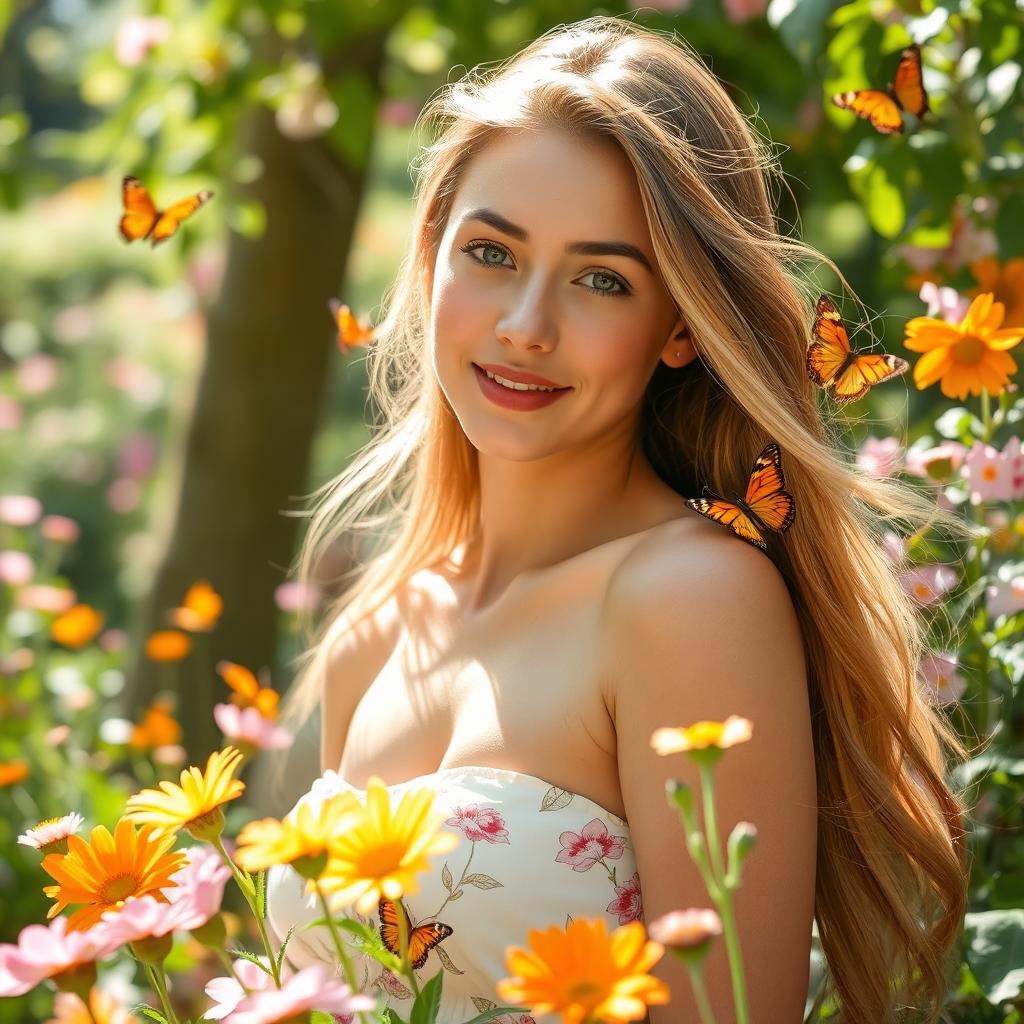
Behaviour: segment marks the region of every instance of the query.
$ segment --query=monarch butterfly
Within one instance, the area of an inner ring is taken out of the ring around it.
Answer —
[[[198,192],[169,206],[166,210],[158,210],[143,183],[133,176],[124,176],[122,184],[122,193],[124,213],[119,222],[119,230],[125,241],[130,242],[141,239],[151,239],[153,247],[175,234],[181,223],[214,196],[214,192],[206,190]]]
[[[920,119],[929,110],[927,95],[922,82],[920,47],[915,43],[902,51],[893,82],[884,91],[865,89],[835,94],[831,97],[833,104],[843,109],[849,109],[859,117],[867,119],[876,130],[884,134],[902,133],[904,129],[901,113],[904,109]]]
[[[329,307],[338,330],[338,346],[344,353],[357,346],[365,346],[373,339],[374,331],[370,325],[356,318],[349,306],[341,303],[338,299],[332,298],[329,302]]]
[[[778,444],[773,441],[767,445],[755,460],[746,489],[745,497],[732,503],[713,495],[711,499],[699,498],[686,499],[686,504],[695,511],[715,521],[729,526],[738,537],[766,551],[767,546],[764,538],[768,529],[781,533],[790,527],[795,518],[795,502],[792,496],[783,489],[785,483],[781,465],[781,453]]]
[[[838,309],[825,295],[818,298],[813,331],[815,338],[809,345],[807,352],[807,369],[810,379],[825,390],[838,404],[845,404],[864,397],[873,385],[907,371],[909,365],[908,361],[886,353],[871,353],[859,354],[852,350],[844,323]]]
[[[407,933],[409,958],[413,969],[419,969],[426,961],[430,950],[452,934],[454,929],[449,925],[435,921],[411,927],[409,917],[402,903],[398,900],[403,915]],[[378,909],[381,922],[380,935],[387,949],[397,956],[400,956],[400,947],[399,924],[394,904],[386,898],[381,898]]]

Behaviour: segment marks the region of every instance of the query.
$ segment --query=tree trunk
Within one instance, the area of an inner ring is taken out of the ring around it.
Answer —
[[[319,421],[336,333],[331,329],[326,299],[336,294],[343,277],[369,165],[370,137],[360,167],[349,167],[323,139],[296,141],[281,136],[271,112],[261,106],[251,111],[245,123],[246,145],[242,150],[259,156],[265,170],[249,191],[266,208],[266,231],[256,240],[231,233],[224,282],[208,318],[207,348],[188,432],[178,505],[168,545],[137,626],[138,649],[128,683],[128,710],[136,714],[168,680],[167,666],[149,662],[141,647],[151,631],[167,627],[167,611],[180,604],[190,584],[207,578],[224,599],[224,611],[213,633],[194,636],[195,651],[176,667],[178,710],[190,763],[200,763],[220,745],[211,707],[230,692],[213,668],[220,659],[233,660],[255,671],[274,665],[278,618],[272,595],[293,555],[298,524],[306,522],[281,514],[298,506],[296,498],[310,489],[308,478],[311,447]],[[360,65],[372,86],[377,104],[384,37],[360,40],[334,66]]]

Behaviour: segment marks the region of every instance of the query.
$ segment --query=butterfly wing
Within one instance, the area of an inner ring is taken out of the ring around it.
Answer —
[[[833,104],[841,108],[850,110],[859,117],[867,119],[876,130],[884,134],[896,134],[904,132],[900,104],[894,97],[887,92],[869,89],[865,89],[835,94],[831,97]]]
[[[122,184],[122,193],[124,212],[119,222],[119,230],[126,242],[147,238],[157,221],[159,214],[148,192],[140,180],[132,176],[124,176]]]
[[[795,501],[784,489],[785,482],[781,464],[781,452],[776,442],[770,442],[759,455],[755,461],[747,487],[745,501],[764,525],[780,533],[789,528],[795,518]]]
[[[829,387],[851,352],[851,348],[846,329],[839,311],[827,296],[821,295],[818,300],[813,328],[814,338],[807,349],[807,368],[810,379],[820,387]]]
[[[766,551],[766,545],[763,533],[755,523],[736,505],[713,496],[710,500],[702,497],[686,499],[686,504],[695,511],[714,521],[730,527],[737,536]]]
[[[160,214],[153,229],[152,242],[154,246],[172,236],[177,230],[181,223],[213,197],[213,191],[203,190],[173,204]]]
[[[858,356],[833,384],[829,391],[830,396],[839,404],[846,404],[865,396],[873,385],[904,372],[909,368],[909,363],[901,358],[885,353],[868,353]]]
[[[921,118],[929,110],[927,96],[923,84],[920,48],[916,43],[902,51],[891,91],[898,103],[917,118]]]
[[[452,926],[439,922],[430,922],[411,928],[408,915],[399,899],[398,904],[404,917],[409,945],[409,958],[413,969],[419,969],[425,963],[430,951],[454,932]],[[399,920],[394,905],[389,899],[381,898],[378,909],[381,922],[380,935],[386,947],[396,956],[400,956],[400,943]]]
[[[328,303],[338,331],[338,343],[343,352],[347,351],[354,347],[367,345],[373,338],[373,328],[361,323],[353,313],[348,305],[342,304],[337,298],[331,298]]]

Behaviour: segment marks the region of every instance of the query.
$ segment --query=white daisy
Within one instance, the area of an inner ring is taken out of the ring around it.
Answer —
[[[66,841],[68,836],[78,831],[84,821],[84,817],[74,811],[62,817],[44,820],[31,828],[18,837],[18,843],[49,852],[56,852],[51,849],[55,844]]]

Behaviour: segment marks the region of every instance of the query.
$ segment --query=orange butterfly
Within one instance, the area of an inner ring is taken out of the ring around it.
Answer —
[[[686,499],[686,505],[705,516],[730,527],[738,537],[766,551],[765,535],[768,529],[781,533],[790,527],[795,518],[795,502],[792,496],[784,490],[784,479],[781,464],[781,454],[778,444],[773,441],[766,446],[754,463],[744,499],[737,498],[734,504],[712,494],[711,500],[703,498]]]
[[[181,223],[214,196],[214,192],[206,190],[198,192],[169,206],[166,210],[158,210],[142,182],[132,176],[124,176],[122,186],[124,213],[119,222],[120,233],[127,242],[150,239],[154,247],[174,234]]]
[[[414,928],[410,927],[409,916],[399,898],[398,904],[404,917],[408,939],[409,958],[413,969],[419,969],[426,961],[430,950],[452,934],[454,930],[451,926],[437,921],[418,925]],[[380,935],[387,949],[397,956],[400,956],[399,924],[394,904],[386,898],[381,898],[378,909],[381,922]]]
[[[886,353],[871,353],[859,354],[851,348],[846,329],[838,309],[825,295],[818,298],[813,331],[816,340],[812,340],[807,351],[807,368],[810,379],[819,386],[826,389],[831,398],[839,404],[846,404],[865,396],[873,385],[905,372],[910,365],[906,360]]]
[[[906,110],[920,119],[929,111],[927,95],[922,82],[920,47],[915,43],[902,51],[893,82],[884,91],[865,89],[834,94],[831,98],[834,104],[843,109],[849,109],[859,117],[867,119],[876,130],[884,134],[903,133],[902,111]]]
[[[356,318],[349,306],[341,303],[338,299],[332,298],[329,302],[329,307],[338,330],[338,344],[343,353],[355,347],[367,345],[373,339],[374,329],[366,322]]]

